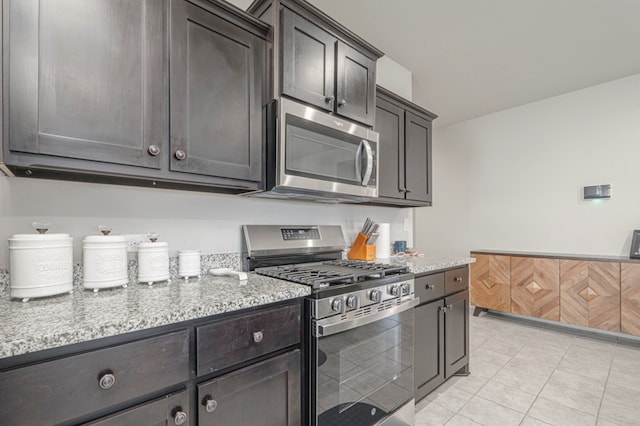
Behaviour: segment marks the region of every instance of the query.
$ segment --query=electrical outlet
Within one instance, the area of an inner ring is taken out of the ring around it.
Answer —
[[[123,235],[127,242],[127,252],[137,252],[138,250],[138,246],[140,243],[147,242],[148,240],[146,235],[142,234],[130,234],[126,235]]]
[[[403,229],[404,232],[408,232],[410,229],[410,220],[409,218],[405,218],[404,220]]]

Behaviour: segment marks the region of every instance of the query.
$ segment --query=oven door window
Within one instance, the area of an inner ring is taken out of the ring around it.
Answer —
[[[375,186],[376,174],[375,166],[377,149],[375,142],[365,140],[349,133],[343,132],[291,115],[287,115],[285,142],[285,174],[299,176],[319,180],[362,186]]]
[[[317,339],[316,362],[316,412],[317,424],[325,426],[341,424],[357,426],[374,424],[412,399],[414,395],[413,369],[414,331],[414,314],[412,309],[372,323],[348,330],[340,333]]]

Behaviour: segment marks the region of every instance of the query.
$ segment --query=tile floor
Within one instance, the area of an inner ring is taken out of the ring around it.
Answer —
[[[547,425],[566,426],[589,426],[640,425],[640,348],[615,341],[595,338],[567,331],[560,331],[485,313],[478,317],[470,317],[471,376],[465,377],[454,377],[417,404],[415,425],[475,425],[498,426],[518,425],[529,426]]]

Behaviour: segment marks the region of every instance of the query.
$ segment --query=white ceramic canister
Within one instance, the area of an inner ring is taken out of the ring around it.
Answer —
[[[116,287],[121,286],[126,289],[128,283],[126,239],[121,236],[109,235],[110,229],[101,225],[99,228],[104,235],[91,235],[86,237],[83,241],[83,287],[87,289],[92,289],[97,292],[99,289]]]
[[[170,276],[169,271],[169,264],[168,243],[164,242],[157,242],[157,234],[150,234],[148,238],[152,241],[138,244],[138,282],[144,282],[151,286],[154,282],[165,281],[169,281]]]
[[[9,238],[10,272],[10,297],[19,298],[26,302],[30,298],[50,296],[65,293],[73,293],[73,238],[68,234],[61,233],[53,234],[46,234],[46,229],[38,228],[39,234],[17,234]]]
[[[200,277],[201,273],[201,259],[199,250],[182,250],[178,252],[178,260],[179,262],[178,275],[186,279],[190,277]]]

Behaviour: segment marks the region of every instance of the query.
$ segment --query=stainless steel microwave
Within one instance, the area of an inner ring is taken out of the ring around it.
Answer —
[[[343,201],[361,201],[378,196],[378,149],[379,135],[371,129],[285,98],[280,98],[278,106],[268,119],[271,129],[267,144],[267,193],[258,194],[264,196],[279,196],[289,198],[300,197],[318,199],[339,199]]]

